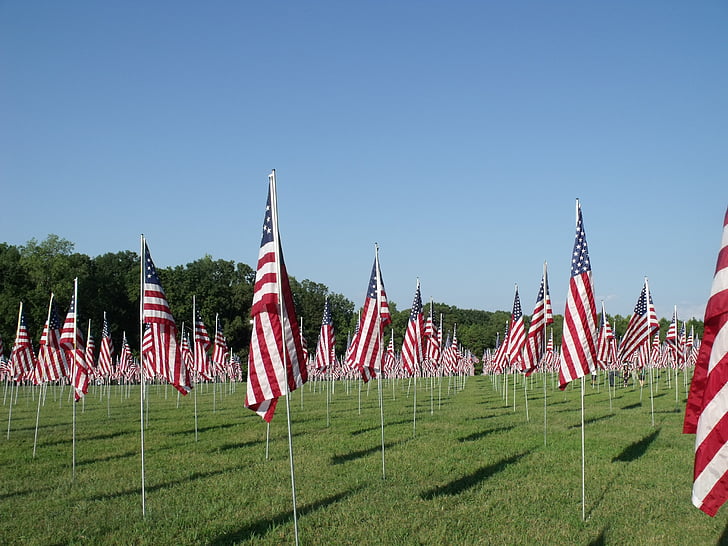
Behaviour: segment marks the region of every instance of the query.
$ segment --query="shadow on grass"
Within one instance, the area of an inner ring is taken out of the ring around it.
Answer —
[[[514,463],[530,453],[530,450],[526,452],[507,458],[488,466],[482,467],[470,474],[442,486],[439,486],[421,493],[420,496],[423,500],[432,500],[438,497],[445,496],[452,496],[457,495],[468,489],[474,487],[494,475],[503,470],[509,465]]]
[[[331,457],[331,464],[337,465],[341,464],[365,457],[374,453],[380,452],[382,448],[381,444],[374,446],[374,447],[349,453],[342,455],[335,455]],[[389,443],[385,443],[385,450],[400,444],[404,442],[401,439],[400,441]]]
[[[505,426],[478,432],[464,437],[458,438],[458,441],[463,442],[475,441],[491,434],[512,430],[516,426]]]
[[[135,456],[140,455],[140,451],[138,450],[136,451],[131,451],[119,454],[111,455],[106,456],[93,459],[86,460],[80,461],[75,464],[78,466],[82,466],[101,462],[105,462],[122,459]]]
[[[273,528],[277,526],[289,523],[293,521],[293,511],[288,512],[283,512],[270,518],[257,520],[237,530],[229,532],[219,536],[209,543],[214,546],[220,546],[237,543],[255,538],[260,538],[265,535]],[[297,517],[300,518],[314,512],[339,502],[357,492],[360,488],[356,488],[330,496],[302,507],[297,507]]]
[[[724,528],[723,532],[719,538],[717,544],[720,545],[728,544],[728,523],[727,523],[725,528]]]
[[[93,436],[85,437],[77,436],[76,440],[78,444],[80,442],[98,440],[105,440],[112,439],[131,434],[135,434],[140,431],[137,430],[128,431],[120,431],[112,433],[101,434]],[[66,444],[70,444],[74,440],[70,437],[66,439],[45,442],[39,441],[37,445],[40,447],[57,445]]]
[[[608,414],[603,416],[591,418],[584,420],[584,424],[586,425],[588,424],[592,424],[601,421],[614,417],[615,414]],[[579,424],[572,425],[568,427],[570,429],[579,428],[581,427],[581,423],[577,423]]]
[[[588,543],[589,546],[604,546],[606,543],[605,535],[608,528],[609,527],[605,527],[596,538]]]
[[[633,409],[634,409],[642,407],[642,403],[640,402],[625,406],[620,409],[626,410]]]
[[[8,499],[14,497],[28,495],[36,495],[42,491],[49,491],[54,488],[48,487],[44,488],[40,488],[24,490],[5,493],[0,493],[0,500]]]
[[[224,444],[210,450],[211,453],[215,453],[219,451],[224,451],[238,449],[258,445],[263,444],[265,440],[253,440],[244,442]]]
[[[239,426],[241,423],[226,423],[228,424],[214,425],[203,427],[197,427],[198,434],[200,433],[207,432],[213,430],[217,430],[229,428]],[[195,432],[194,428],[190,429],[182,430],[175,431],[169,434],[176,435],[183,435],[194,434]]]
[[[350,433],[353,437],[354,436],[362,434],[376,430],[381,430],[381,423],[376,426],[366,428],[357,430]],[[401,424],[412,423],[414,419],[405,419],[400,421],[390,422],[385,422],[385,427],[388,425],[397,425]]]
[[[236,467],[204,472],[196,472],[186,477],[151,485],[146,485],[145,490],[146,494],[170,487],[173,487],[188,482],[192,482],[199,479],[203,479],[227,473],[233,471],[242,470],[242,467]],[[139,486],[134,488],[101,495],[90,496],[85,500],[96,501],[103,501],[128,496],[141,495],[141,487]]]
[[[612,459],[612,462],[630,462],[637,459],[643,455],[651,444],[651,443],[655,441],[660,432],[660,429],[656,429],[653,433],[630,445],[626,448],[618,455]]]

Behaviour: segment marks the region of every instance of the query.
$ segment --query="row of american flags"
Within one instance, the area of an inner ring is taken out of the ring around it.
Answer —
[[[530,325],[526,330],[517,286],[513,308],[502,342],[482,356],[485,373],[559,371],[559,389],[600,369],[613,369],[627,363],[637,368],[653,367],[696,368],[688,397],[684,432],[696,434],[693,504],[712,516],[728,498],[728,210],[724,219],[723,237],[711,293],[706,309],[703,343],[679,325],[676,310],[663,344],[658,337],[659,325],[646,277],[624,336],[617,343],[602,304],[600,322],[595,302],[591,264],[581,208],[577,200],[576,228],[560,349],[553,346],[553,330],[546,340],[547,327],[554,322],[545,265]],[[275,170],[270,176],[251,310],[252,332],[248,357],[245,405],[270,423],[279,398],[289,394],[313,377],[361,377],[365,382],[375,378],[463,373],[472,375],[477,358],[458,344],[455,328],[451,340],[442,343],[442,320],[436,328],[432,311],[425,320],[419,279],[399,355],[395,351],[394,331],[385,348],[385,338],[392,321],[376,245],[373,265],[359,322],[344,355],[335,355],[335,335],[328,300],[325,305],[316,353],[309,358],[297,319],[278,230]],[[84,336],[77,322],[77,280],[66,320],[62,323],[52,295],[37,357],[34,353],[21,303],[15,342],[9,359],[0,369],[8,378],[39,383],[67,379],[73,386],[78,400],[87,392],[89,377],[163,378],[185,395],[196,382],[225,374],[232,380],[242,380],[240,367],[227,347],[217,323],[212,358],[207,357],[213,343],[199,315],[195,314],[192,350],[187,336],[179,334],[146,242],[143,237],[140,326],[143,330],[140,364],[134,360],[125,338],[115,367],[111,364],[113,349],[105,316],[99,358],[94,362],[94,343],[90,335]]]

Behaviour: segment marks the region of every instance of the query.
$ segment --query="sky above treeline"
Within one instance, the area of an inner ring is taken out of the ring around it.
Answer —
[[[388,297],[402,310],[410,307],[418,277],[424,298],[464,308],[510,311],[517,282],[524,313],[531,314],[546,260],[555,313],[563,313],[575,227],[575,198],[581,202],[597,297],[611,314],[631,314],[646,276],[660,317],[701,318],[710,290],[728,197],[726,174],[728,142],[728,4],[722,1],[572,2],[312,2],[4,2],[0,4],[0,169],[3,201],[0,240],[16,246],[54,233],[75,243],[75,250],[91,256],[139,247],[139,235],[144,232],[157,267],[184,265],[205,255],[256,265],[269,172],[276,168],[281,238],[289,274],[318,282],[362,305],[377,243]]]

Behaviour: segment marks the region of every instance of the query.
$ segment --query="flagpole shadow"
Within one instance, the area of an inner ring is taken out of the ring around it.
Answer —
[[[478,485],[485,480],[502,471],[508,466],[517,462],[522,458],[531,453],[531,450],[515,455],[488,466],[482,467],[474,472],[446,484],[442,486],[438,486],[423,492],[419,496],[424,500],[432,500],[438,497],[445,496],[454,496],[459,494]]]
[[[293,521],[293,510],[277,514],[271,518],[257,520],[237,530],[222,534],[208,543],[213,546],[223,546],[231,544],[236,544],[248,540],[256,538],[260,538],[267,534],[271,529],[277,526],[289,523]],[[297,508],[297,516],[300,518],[316,511],[334,504],[341,501],[357,492],[362,487],[359,487],[330,496],[310,504]]]

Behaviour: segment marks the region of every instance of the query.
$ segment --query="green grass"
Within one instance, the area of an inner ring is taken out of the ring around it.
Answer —
[[[444,377],[441,407],[434,391],[434,414],[430,410],[430,392],[419,381],[416,435],[413,431],[412,393],[407,395],[407,382],[384,383],[386,479],[382,479],[381,434],[376,383],[362,389],[360,414],[357,385],[336,384],[327,424],[325,393],[308,385],[291,395],[291,408],[299,532],[302,544],[717,544],[728,537],[725,507],[712,519],[690,503],[694,436],[681,435],[684,401],[683,380],[678,411],[674,392],[661,382],[655,392],[653,427],[649,389],[618,388],[610,405],[608,390],[585,387],[586,520],[582,521],[580,398],[579,383],[562,393],[548,383],[546,446],[542,378],[535,376],[528,391],[529,421],[526,417],[522,382],[518,385],[514,412],[512,382],[507,402],[491,377],[468,377],[463,390],[448,393],[448,379]],[[38,389],[20,388],[12,413],[10,440],[5,439],[9,405],[6,400],[0,447],[0,544],[277,544],[294,542],[285,401],[281,400],[270,430],[269,460],[265,458],[266,423],[243,406],[244,384],[235,393],[215,391],[209,385],[198,388],[198,442],[195,438],[192,394],[179,400],[171,387],[151,386],[145,442],[146,516],[142,518],[139,389],[112,387],[110,403],[92,388],[83,406],[77,405],[76,472],[72,478],[72,410],[66,390],[50,387],[41,410],[36,457],[32,458]]]

